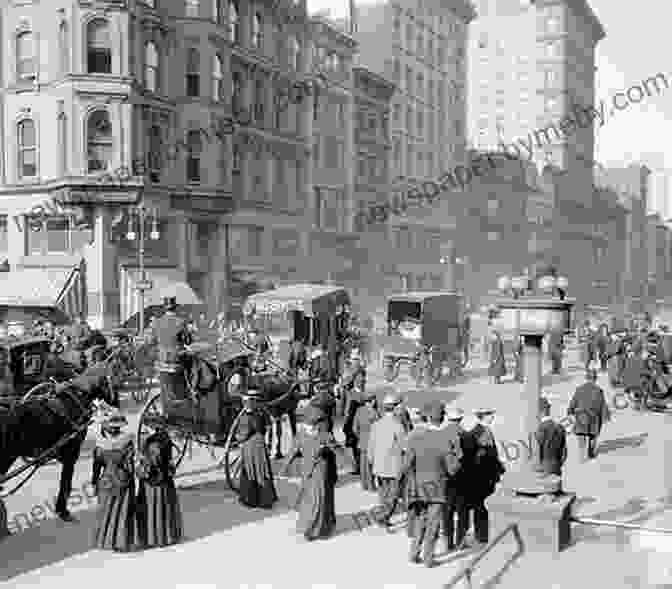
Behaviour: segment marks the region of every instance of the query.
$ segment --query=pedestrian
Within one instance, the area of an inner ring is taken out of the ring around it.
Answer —
[[[101,434],[97,436],[93,459],[94,467],[93,483],[98,497],[97,521],[94,532],[94,548],[124,552],[130,551],[134,547],[135,537],[135,519],[134,448],[132,432],[127,430],[128,420],[118,411],[113,411],[105,423]]]
[[[514,349],[515,369],[514,378],[516,382],[524,382],[524,346],[523,337],[517,334],[514,337]]]
[[[160,430],[147,438],[142,449],[142,455],[135,470],[140,481],[136,503],[138,544],[143,548],[162,547],[179,543],[183,536],[183,522],[179,499],[174,480],[175,468],[172,462],[172,442],[166,431]]]
[[[611,334],[611,340],[607,347],[609,384],[614,388],[620,385],[622,381],[622,376],[624,364],[623,352],[624,353],[622,340],[615,334]]]
[[[177,303],[175,297],[166,297],[164,301],[165,313],[154,323],[154,334],[157,340],[159,356],[158,368],[160,385],[164,407],[186,399],[187,393],[184,372],[179,360],[187,345],[191,344],[191,335],[184,320],[177,315]],[[188,416],[192,417],[190,410]]]
[[[471,493],[473,470],[476,452],[476,443],[471,431],[466,430],[462,424],[464,413],[459,407],[446,412],[446,420],[457,427],[462,454],[462,458],[459,470],[454,477],[454,485],[450,485],[443,528],[443,532],[447,551],[464,548],[467,533],[469,529],[469,501]],[[455,517],[458,521],[455,526]]]
[[[406,434],[408,434],[413,431],[414,428],[412,419],[409,411],[405,401],[402,397],[400,402],[395,408],[394,413],[399,420],[403,427]]]
[[[456,496],[453,490],[455,485],[454,477],[459,470],[462,455],[458,429],[454,423],[443,428],[444,405],[436,400],[423,409],[428,418],[427,427],[415,435],[409,440],[401,477],[415,477],[415,495],[411,500],[411,505],[415,512],[417,520],[411,545],[410,560],[413,564],[421,562],[427,567],[434,567],[434,550],[442,524],[445,525],[448,502]]]
[[[376,491],[376,484],[372,469],[371,462],[368,452],[368,448],[371,431],[373,425],[380,417],[377,405],[377,397],[375,393],[367,393],[364,395],[365,401],[364,405],[358,408],[353,421],[353,433],[357,439],[359,454],[359,473],[362,489],[366,491]]]
[[[265,442],[266,437],[267,421],[264,415],[256,407],[256,403],[262,397],[257,390],[249,390],[244,397],[244,407],[236,433],[236,439],[239,444],[241,465],[240,471],[239,496],[239,502],[247,507],[256,508],[271,509],[278,498],[275,486],[271,464],[267,446]]]
[[[586,382],[577,388],[571,400],[567,410],[568,416],[572,417],[574,422],[573,431],[577,438],[579,448],[580,460],[584,462],[595,457],[597,452],[597,439],[604,424],[610,420],[610,413],[607,401],[603,390],[596,385],[597,373],[593,368],[586,372]]]
[[[329,431],[333,433],[334,423],[336,414],[337,402],[332,390],[332,386],[327,373],[323,372],[313,384],[314,393],[309,402],[310,405],[318,408],[325,414],[327,421]]]
[[[582,335],[582,358],[585,370],[588,370],[594,358],[595,352],[594,344],[595,342],[595,337],[592,332],[589,320],[586,319]]]
[[[561,373],[562,365],[563,339],[563,335],[559,332],[554,331],[549,334],[548,347],[549,358],[551,362],[551,368],[552,374],[557,375]]]
[[[607,368],[607,346],[609,342],[608,333],[608,329],[605,324],[601,324],[598,331],[595,336],[595,348],[600,367],[600,372],[606,372]]]
[[[388,393],[383,400],[383,416],[372,427],[369,441],[368,454],[371,459],[373,473],[376,478],[381,505],[380,515],[376,519],[378,524],[385,527],[389,526],[391,517],[396,510],[400,497],[399,478],[402,466],[402,455],[406,440],[407,433],[395,410],[401,403],[401,398],[396,393]]]
[[[501,379],[506,373],[506,366],[503,342],[501,336],[497,330],[493,330],[490,338],[489,347],[489,374],[492,378],[494,384],[501,384]]]
[[[566,431],[563,426],[553,420],[550,415],[551,405],[547,398],[543,396],[539,400],[540,423],[533,437],[535,444],[532,453],[535,459],[535,470],[544,475],[562,476],[562,469],[567,457]]]
[[[475,444],[475,453],[473,467],[473,481],[471,499],[469,507],[473,510],[474,532],[477,545],[484,545],[488,543],[489,537],[489,515],[484,501],[492,494],[505,471],[498,454],[495,438],[491,428],[495,415],[495,410],[487,408],[483,408],[474,412],[478,422],[471,431]]]
[[[344,398],[344,421],[342,430],[345,437],[345,444],[352,452],[354,468],[353,474],[359,476],[360,472],[360,453],[358,437],[353,428],[355,416],[359,408],[363,406],[365,401],[365,373],[358,369],[352,376],[341,388],[341,393]]]
[[[336,526],[335,499],[335,488],[338,478],[336,452],[339,448],[328,426],[328,416],[316,406],[309,406],[304,417],[305,430],[296,437],[293,448],[280,474],[286,476],[293,461],[302,456],[302,482],[295,506],[299,513],[296,531],[309,541],[331,536]]]

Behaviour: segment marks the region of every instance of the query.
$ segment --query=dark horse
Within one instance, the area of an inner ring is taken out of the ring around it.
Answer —
[[[226,364],[219,367],[194,354],[185,354],[182,358],[182,364],[189,387],[199,395],[205,395],[219,388],[220,394],[226,396],[230,394],[226,389],[226,385],[234,372],[241,376],[241,392],[249,388],[253,388],[259,391],[262,397],[261,403],[267,411],[273,423],[273,427],[268,433],[268,445],[272,448],[273,434],[275,431],[275,457],[279,459],[283,457],[281,450],[282,430],[282,416],[287,415],[289,419],[292,436],[296,438],[297,430],[297,410],[301,397],[301,390],[297,383],[288,376],[263,374],[255,374],[245,365]]]
[[[84,373],[65,383],[56,385],[55,392],[47,398],[39,397],[0,405],[0,476],[5,476],[18,458],[34,459],[77,431],[80,424],[84,425],[79,432],[58,448],[53,455],[62,465],[58,496],[55,506],[55,512],[63,520],[70,522],[73,518],[67,508],[67,502],[71,492],[75,465],[79,457],[82,444],[87,434],[87,428],[94,399],[102,399],[109,403],[110,390],[108,380],[108,368],[103,362],[90,367]]]

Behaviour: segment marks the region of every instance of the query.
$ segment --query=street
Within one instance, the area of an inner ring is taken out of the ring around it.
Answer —
[[[365,553],[368,572],[366,587],[439,587],[460,570],[467,560],[464,555],[437,557],[442,566],[428,570],[407,563],[408,541],[402,527],[390,533],[366,524],[366,518],[355,515],[375,505],[376,496],[363,492],[347,473],[349,463],[342,461],[343,472],[336,496],[338,533],[329,540],[305,544],[292,534],[296,515],[291,510],[297,491],[297,478],[277,480],[280,503],[272,512],[242,509],[226,486],[221,469],[203,472],[178,478],[187,539],[179,546],[126,555],[89,550],[94,520],[94,498],[89,498],[90,458],[85,458],[77,465],[72,502],[79,522],[65,525],[50,514],[50,497],[56,488],[58,469],[52,466],[42,469],[31,483],[7,501],[9,517],[24,529],[30,511],[33,526],[2,542],[4,585],[19,588],[62,580],[64,575],[72,586],[116,587],[150,574],[154,584],[170,587],[318,587],[363,587],[361,566],[333,567],[334,561],[358,564]],[[640,523],[664,527],[672,521],[668,515],[672,477],[663,467],[671,416],[636,412],[628,408],[615,411],[602,436],[598,459],[585,464],[577,464],[575,441],[570,435],[568,463],[565,468],[565,488],[579,495],[575,515]],[[555,587],[581,587],[585,566],[603,567],[609,587],[631,587],[628,579],[667,575],[664,564],[666,545],[650,535],[573,525],[574,545],[550,562],[523,558],[512,563],[499,586],[515,588],[542,583],[552,573]],[[516,458],[502,442],[516,443],[514,420],[507,418],[507,398],[521,390],[519,384],[506,382],[493,388],[482,375],[451,387],[408,393],[409,406],[420,405],[432,397],[458,404],[467,412],[486,404],[495,407],[498,416],[494,429],[504,461]],[[561,417],[572,392],[584,375],[571,361],[569,373],[559,377],[545,377],[545,390],[553,405],[553,416]],[[493,550],[476,572],[483,583],[497,576],[516,549],[509,538]],[[193,471],[208,461],[208,456],[199,455],[188,464]]]

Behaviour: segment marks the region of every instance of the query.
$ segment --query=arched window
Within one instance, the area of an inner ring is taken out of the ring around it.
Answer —
[[[94,19],[87,26],[87,73],[111,73],[111,57],[112,55],[110,34],[108,21],[101,19]]]
[[[202,150],[202,143],[201,132],[198,130],[189,131],[187,138],[188,148],[187,167],[186,171],[187,177],[187,181],[191,183],[198,183],[201,181],[200,166],[200,162]]]
[[[159,58],[157,48],[154,42],[150,41],[145,44],[145,78],[144,83],[146,88],[152,92],[157,92],[159,85]]]
[[[18,175],[20,179],[35,177],[37,174],[37,152],[35,122],[30,119],[25,119],[17,124],[18,156]]]
[[[252,27],[252,43],[254,47],[258,49],[262,48],[263,40],[263,22],[261,14],[259,12],[255,12],[253,16]]]
[[[200,52],[196,49],[192,48],[188,50],[187,57],[186,86],[187,96],[192,97],[200,97]]]
[[[300,70],[300,52],[301,48],[299,42],[295,37],[291,37],[289,45],[290,55],[290,62],[291,66],[296,70]]]
[[[149,129],[148,140],[148,146],[149,148],[147,160],[150,180],[153,182],[159,182],[162,168],[163,168],[163,142],[161,128],[159,125],[154,124]]]
[[[90,114],[87,123],[87,148],[88,172],[95,172],[107,170],[111,166],[113,151],[112,127],[110,121],[108,112],[105,110],[96,110]]]
[[[70,72],[70,61],[69,38],[68,26],[66,22],[62,22],[59,27],[59,42],[60,64],[60,69],[63,74]]]
[[[237,44],[240,40],[239,3],[235,0],[230,0],[228,10],[229,41]]]
[[[16,70],[18,79],[34,79],[36,75],[36,71],[35,48],[33,32],[25,31],[16,36]]]
[[[224,100],[223,71],[223,65],[221,57],[215,54],[213,62],[213,100],[217,102]]]
[[[243,83],[242,76],[240,72],[234,71],[231,78],[232,82],[232,107],[234,111],[241,108],[243,106],[242,102],[243,98],[242,93],[243,87]]]

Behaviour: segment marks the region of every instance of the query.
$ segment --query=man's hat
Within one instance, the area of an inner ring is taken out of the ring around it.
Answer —
[[[453,421],[459,421],[463,419],[464,415],[464,411],[459,408],[451,408],[446,411],[446,419]]]
[[[492,415],[496,413],[494,409],[490,408],[481,408],[479,409],[474,411],[474,415],[478,418],[489,415]]]
[[[395,407],[401,404],[402,400],[400,396],[396,393],[390,392],[385,395],[383,401],[383,407]]]
[[[549,412],[551,408],[551,405],[547,398],[542,396],[539,400],[539,409],[541,413]]]
[[[431,420],[436,421],[441,420],[445,414],[445,408],[443,403],[439,401],[432,401],[423,406],[422,415]]]
[[[175,309],[177,306],[177,302],[176,297],[164,297],[163,302],[164,307],[167,309]]]

